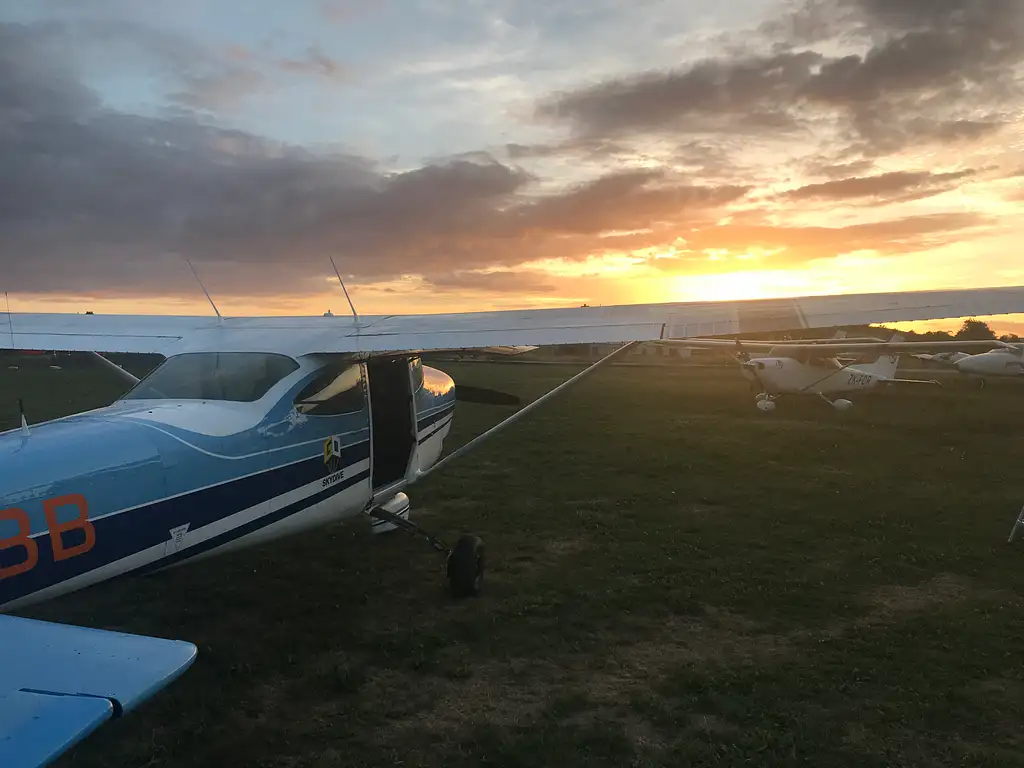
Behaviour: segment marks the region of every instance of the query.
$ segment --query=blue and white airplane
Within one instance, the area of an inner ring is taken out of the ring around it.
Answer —
[[[363,515],[371,517],[378,530],[404,528],[423,536],[447,555],[448,579],[455,596],[477,595],[485,568],[482,541],[463,535],[451,549],[408,520],[407,488],[515,421],[638,341],[1012,313],[1024,304],[1024,287],[733,301],[409,316],[339,317],[194,317],[73,314],[0,314],[0,348],[96,352],[159,353],[167,359],[141,381],[118,369],[135,386],[109,407],[20,428],[0,434],[0,611],[12,610],[124,574],[151,571]],[[182,673],[197,656],[192,644],[0,616],[0,766],[44,765],[110,718],[126,712]],[[491,349],[513,353],[539,345],[620,342],[618,350],[442,459],[442,444],[452,425],[457,389],[449,375],[420,363],[423,351]]]

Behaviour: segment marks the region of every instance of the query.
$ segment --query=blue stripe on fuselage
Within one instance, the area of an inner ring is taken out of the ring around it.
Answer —
[[[417,430],[421,431],[452,413],[456,404],[452,402],[431,411],[429,414],[418,419],[417,424]]]
[[[137,574],[164,568],[191,558],[240,538],[300,512],[370,478],[369,469],[329,486],[321,491],[297,501],[272,513],[268,514],[175,553],[160,560],[137,569]]]
[[[443,419],[434,423],[429,432],[418,439],[418,443],[421,445],[432,438],[444,429],[450,425],[451,421],[447,419]]]
[[[325,474],[323,455],[319,452],[313,457],[124,511],[106,515],[93,520],[95,543],[91,551],[54,563],[52,544],[48,534],[33,538],[38,547],[38,565],[27,572],[0,580],[0,605],[129,556],[142,550],[170,541],[172,528],[187,524],[192,531],[323,478]],[[346,467],[369,458],[369,441],[365,440],[342,448],[342,465]],[[0,550],[0,567],[15,565],[25,560],[25,551],[21,546]],[[337,483],[314,496],[339,492],[354,483]],[[65,535],[65,546],[72,546],[82,539],[71,540],[71,533]]]

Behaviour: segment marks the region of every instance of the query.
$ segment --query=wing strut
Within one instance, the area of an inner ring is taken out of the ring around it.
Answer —
[[[417,480],[434,472],[453,460],[522,418],[534,409],[610,361],[626,352],[640,342],[633,341],[625,344],[588,367],[574,376],[543,395],[496,425],[471,440],[427,469],[418,473]]]
[[[128,371],[107,358],[98,352],[92,352],[92,355],[107,367],[114,371],[117,375],[134,385],[139,383],[140,379],[136,377]]]

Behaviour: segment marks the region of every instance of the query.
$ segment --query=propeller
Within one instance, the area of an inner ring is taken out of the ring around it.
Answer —
[[[748,362],[750,358],[749,354],[743,346],[739,338],[735,339],[735,350],[733,354],[735,359],[742,364],[744,364]]]
[[[456,401],[490,405],[518,405],[522,402],[518,396],[494,389],[458,384],[455,388]]]

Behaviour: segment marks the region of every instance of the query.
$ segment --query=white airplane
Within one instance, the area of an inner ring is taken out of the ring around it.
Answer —
[[[828,339],[790,343],[711,339],[664,340],[655,343],[666,345],[685,345],[692,348],[716,348],[730,350],[739,362],[744,376],[759,386],[761,391],[756,395],[756,405],[763,412],[775,411],[777,399],[785,395],[811,395],[819,397],[837,410],[844,411],[852,408],[853,402],[838,395],[870,390],[880,386],[903,385],[939,385],[936,381],[895,378],[901,353],[944,346],[961,349],[1003,344],[997,341],[902,342],[900,334],[895,334],[889,342],[878,340],[850,341],[843,339]],[[751,357],[750,349],[768,351],[764,357]]]
[[[0,611],[11,610],[126,574],[153,571],[366,515],[382,528],[399,528],[421,536],[447,557],[447,576],[455,596],[477,595],[483,575],[483,543],[465,534],[451,548],[409,520],[408,488],[452,462],[640,341],[1008,314],[1024,306],[1024,286],[1003,288],[429,315],[359,316],[349,301],[353,317],[222,317],[210,298],[216,317],[0,313],[0,348],[90,352],[133,385],[115,404],[93,411],[30,426],[23,409],[21,428],[0,434]],[[46,764],[108,720],[126,713],[186,670],[197,654],[193,644],[0,615],[0,760],[2,768]],[[459,392],[450,376],[421,364],[421,352],[575,344],[619,343],[618,349],[444,457],[441,447],[452,423]],[[100,352],[155,353],[167,358],[140,382]]]
[[[968,352],[952,352],[924,353],[911,355],[913,358],[945,365],[953,365],[960,360],[971,356]]]
[[[919,359],[927,360],[953,368],[958,372],[973,378],[980,378],[983,387],[986,377],[1024,377],[1024,345],[998,342],[1002,346],[977,354],[968,354],[960,352],[945,352],[931,355],[923,354],[913,356]]]

